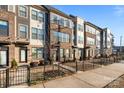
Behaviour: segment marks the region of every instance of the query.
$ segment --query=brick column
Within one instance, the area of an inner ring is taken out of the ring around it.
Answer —
[[[30,63],[32,59],[31,46],[27,46],[27,63]]]
[[[14,58],[15,60],[15,46],[16,45],[12,44],[8,46],[9,48],[8,54],[10,55],[8,55],[9,61],[9,65],[11,68],[11,62]]]

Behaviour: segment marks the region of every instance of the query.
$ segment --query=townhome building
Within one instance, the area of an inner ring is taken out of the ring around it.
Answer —
[[[14,45],[15,47],[14,51],[15,55],[13,58],[14,59],[18,62],[18,65],[24,64],[28,63],[29,59],[27,58],[29,58],[28,51],[30,43],[29,39],[30,33],[30,10],[29,12],[30,8],[29,6],[21,5],[15,5],[17,6],[13,6],[11,7],[15,7],[15,13],[14,11],[15,15],[15,30],[13,32],[17,33],[15,35],[15,41]]]
[[[48,25],[49,23],[49,37],[48,35],[49,39],[49,51],[50,57],[54,58],[54,60],[60,61],[64,61],[64,59],[65,57],[67,61],[68,60],[72,58],[73,57],[72,42],[72,31],[74,26],[72,21],[69,15],[66,14],[61,11],[60,11],[56,9],[51,6],[45,6],[48,10],[49,14],[47,19],[49,20],[48,23],[49,21]]]
[[[102,38],[101,34],[103,30],[103,29],[95,25],[93,26],[96,26],[96,46],[95,57],[98,58],[96,57],[101,57],[102,49],[101,51],[102,45]]]
[[[110,30],[111,29],[105,28],[104,27],[102,34],[102,41],[103,41],[101,49],[103,50],[103,55],[110,56],[112,54],[113,42],[113,35]]]
[[[106,42],[103,40],[103,33],[104,31],[101,27],[97,26],[94,24],[90,22],[85,22],[85,36],[84,34],[85,40],[85,57],[87,57],[87,56],[91,58],[95,58],[93,57],[97,58],[102,56],[104,51],[103,48],[103,44],[104,46]]]
[[[1,5],[0,8],[0,23],[1,31],[0,29],[1,34],[0,39],[1,37],[1,44],[0,42],[1,48],[1,60],[0,64],[3,65],[11,66],[11,61],[15,59],[19,65],[29,64],[31,62],[37,62],[43,59],[44,36],[45,28],[45,13],[46,13],[45,9],[41,6],[36,5],[31,6],[27,5]]]
[[[84,32],[85,30],[84,35],[84,47],[85,49],[84,54],[85,52],[84,58],[89,59],[93,58],[97,55],[95,55],[96,47],[96,30],[94,24],[93,24],[89,22],[85,22],[84,25]]]
[[[39,62],[44,60],[44,52],[45,40],[46,26],[45,28],[46,23],[46,19],[45,19],[46,17],[45,16],[47,12],[45,8],[42,6],[32,5],[34,6],[30,6],[30,55],[29,53],[30,58],[30,62]]]
[[[14,55],[15,57],[14,52],[14,45],[12,43],[15,39],[15,31],[14,33],[15,29],[15,14],[12,12],[14,12],[10,7],[5,5],[1,5],[0,8],[0,65],[9,65],[13,58]]]
[[[103,29],[97,26],[90,22],[88,22],[78,16],[68,15],[59,10],[54,8],[54,7],[46,5],[0,5],[0,65],[11,66],[11,64],[12,60],[16,60],[19,66],[20,65],[26,65],[32,63],[30,62],[37,63],[38,63],[44,60],[46,61],[51,59],[52,58],[56,61],[61,61],[61,62],[70,60],[74,60],[74,58],[82,60],[85,58],[91,59],[90,58],[98,57],[105,54],[109,57],[112,53],[113,41],[113,35],[111,31],[107,28]]]
[[[74,22],[74,26],[73,37],[73,44],[75,47],[75,58],[79,60],[83,60],[84,54],[84,19],[81,18],[77,16],[70,15],[72,18]]]

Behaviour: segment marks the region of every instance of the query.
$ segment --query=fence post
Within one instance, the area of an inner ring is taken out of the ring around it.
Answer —
[[[103,59],[103,58],[101,58],[101,65],[102,67]]]
[[[93,70],[94,68],[94,58],[93,60]]]
[[[45,81],[46,77],[45,79],[46,76],[45,71],[46,65],[46,63],[44,61],[44,65],[43,74],[43,78]]]
[[[30,66],[27,66],[27,78],[28,86],[32,85],[31,84],[31,75],[30,70]]]
[[[6,71],[6,88],[9,87],[9,68],[7,68]]]
[[[86,61],[83,61],[83,71],[85,71],[85,65],[84,62]]]
[[[60,63],[58,61],[58,76],[60,76]]]
[[[76,61],[75,59],[76,65],[76,73],[78,70],[77,59]]]

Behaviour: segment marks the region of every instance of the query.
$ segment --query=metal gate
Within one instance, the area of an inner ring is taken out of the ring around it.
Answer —
[[[27,83],[28,79],[28,67],[26,66],[21,66],[16,69],[9,68],[1,69],[0,70],[0,88],[8,87],[21,84],[23,83]]]

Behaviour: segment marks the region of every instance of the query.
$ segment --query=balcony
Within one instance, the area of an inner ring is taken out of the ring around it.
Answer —
[[[11,44],[11,39],[8,35],[8,37],[1,37],[0,35],[0,44]]]
[[[86,37],[94,38],[95,40],[96,36],[96,35],[88,32],[84,32],[86,33]]]
[[[58,43],[56,42],[52,42],[51,44],[51,48],[57,48],[55,47],[66,48],[64,49],[72,47],[72,44],[67,42],[62,42]]]
[[[85,48],[96,48],[96,45],[87,44],[86,43]]]
[[[54,30],[67,33],[70,34],[72,34],[72,28],[66,27],[68,26],[63,26],[56,23],[50,23],[50,29],[53,30]]]
[[[30,42],[28,38],[27,39],[17,38],[16,37],[15,44],[22,45],[29,45]]]

